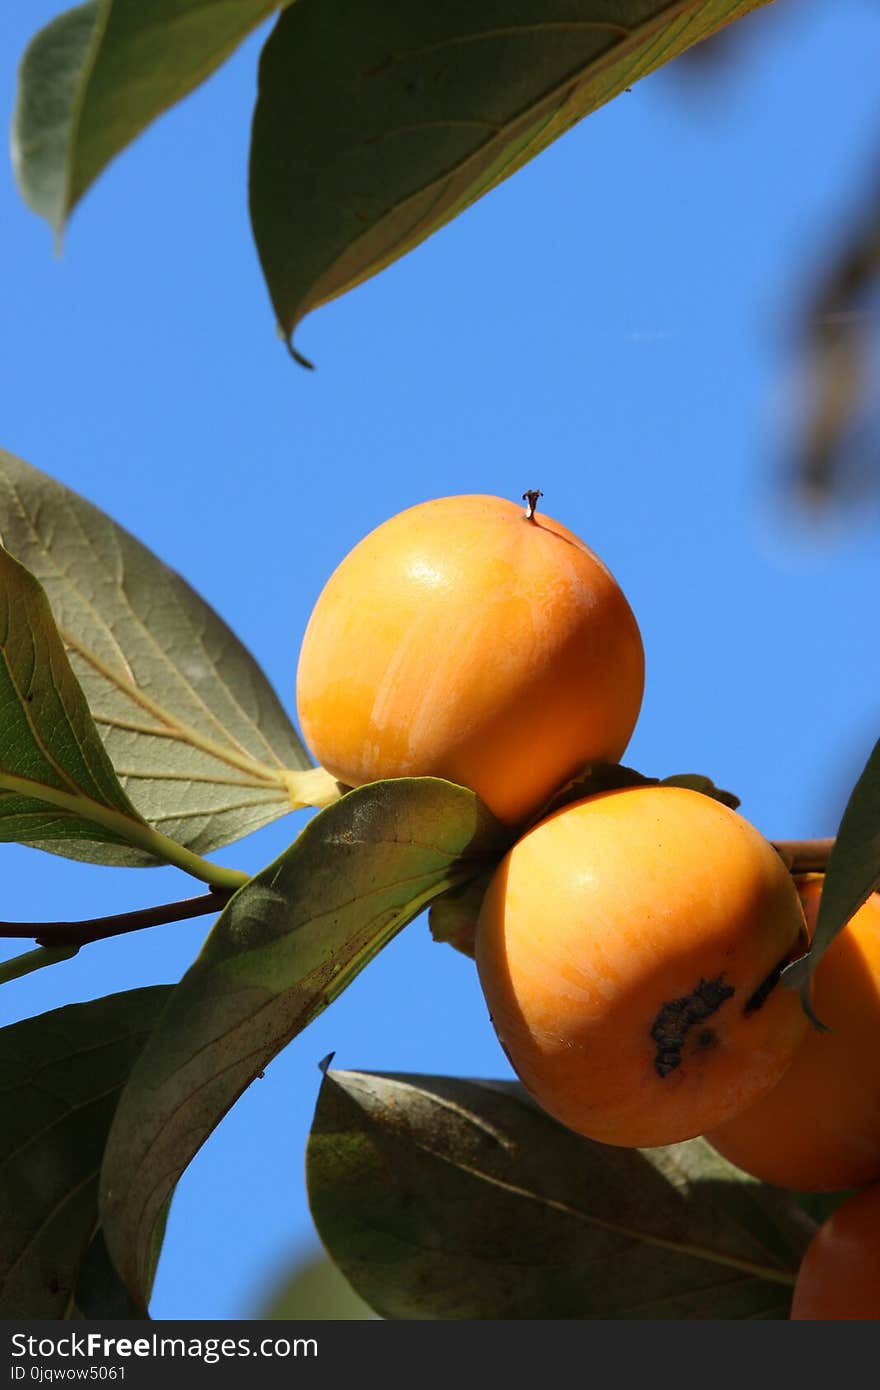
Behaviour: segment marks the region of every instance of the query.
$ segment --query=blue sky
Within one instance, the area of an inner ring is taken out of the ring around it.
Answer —
[[[334,565],[367,530],[411,503],[453,492],[489,492],[518,499],[526,487],[541,487],[544,509],[579,534],[610,564],[636,612],[647,652],[646,702],[625,760],[651,775],[700,770],[741,795],[743,812],[772,839],[833,833],[847,792],[878,734],[876,608],[880,563],[876,505],[811,526],[778,484],[797,433],[797,314],[876,166],[878,11],[861,0],[784,0],[744,23],[729,60],[705,79],[675,67],[646,78],[401,262],[303,322],[296,341],[318,370],[297,369],[278,341],[247,224],[247,143],[261,35],[114,163],[74,215],[61,258],[54,256],[51,232],[20,203],[8,162],[0,171],[3,337],[0,353],[0,444],[92,499],[186,576],[249,645],[292,712],[297,650],[312,604]],[[304,1191],[304,1149],[324,1055],[333,1049],[339,1066],[506,1077],[470,962],[430,941],[424,918],[411,925],[248,1091],[191,1165],[175,1197],[152,1310],[157,1318],[252,1318],[289,1264],[316,1245]],[[73,961],[4,987],[0,1023],[135,985],[176,980],[188,966],[207,928],[204,919],[91,946]],[[14,846],[2,846],[5,917],[82,917],[160,901],[190,891],[176,872],[94,869]],[[0,15],[0,107],[11,113],[16,61],[32,32],[61,6],[38,0]],[[226,850],[221,861],[254,872],[278,853],[303,823],[295,815]]]

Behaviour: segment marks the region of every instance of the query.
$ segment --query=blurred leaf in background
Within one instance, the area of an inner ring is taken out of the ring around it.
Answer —
[[[378,1317],[357,1294],[333,1262],[325,1255],[317,1253],[297,1260],[285,1275],[281,1277],[262,1308],[258,1309],[255,1316],[259,1319],[278,1320],[370,1320]]]

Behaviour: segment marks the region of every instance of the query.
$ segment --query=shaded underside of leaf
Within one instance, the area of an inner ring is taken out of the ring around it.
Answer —
[[[0,840],[66,844],[77,841],[84,857],[94,857],[96,845],[127,847],[124,826],[143,826],[120,785],[93,722],[84,694],[73,672],[42,586],[7,550],[0,545]]]
[[[575,123],[678,53],[768,0],[452,0],[442,5],[413,5],[407,0],[299,0],[281,13],[262,54],[251,147],[249,206],[257,247],[279,326],[287,340],[305,314],[364,280],[407,252],[532,158]]]
[[[59,1318],[75,1313],[77,1279],[86,1269],[88,1305],[92,1316],[132,1315],[124,1291],[96,1241],[98,1180],[104,1146],[117,1101],[129,1071],[170,992],[168,987],[160,986],[129,991],[58,1009],[0,1030],[0,1313],[5,1318]]]
[[[673,786],[695,791],[735,809],[740,805],[739,798],[731,792],[719,788],[705,775],[692,773],[671,775],[661,779],[649,776],[623,764],[597,763],[587,766],[557,790],[553,794],[535,814],[533,823],[537,824],[551,814],[574,802],[606,792],[638,786]]]
[[[219,918],[202,951],[173,994],[158,1027],[134,1069],[114,1120],[102,1176],[102,1216],[108,1247],[135,1300],[142,1303],[146,1252],[160,1205],[191,1158],[236,1099],[286,1043],[332,1002],[383,946],[440,892],[476,874],[502,854],[510,838],[471,792],[436,778],[381,782],[354,790],[311,820],[291,848],[237,893]]]
[[[58,16],[31,41],[22,61],[13,131],[13,157],[20,188],[28,204],[60,231],[74,206],[108,163],[158,116],[198,85],[233,52],[248,34],[278,8],[279,0],[134,0],[96,0]]]
[[[431,904],[428,915],[428,924],[433,939],[439,943],[447,943],[461,953],[471,958],[475,955],[476,928],[483,899],[492,876],[491,869],[475,878],[437,897]]]
[[[307,1172],[312,1213],[325,1246],[358,1293],[384,1317],[400,1319],[572,1318],[647,1319],[786,1318],[795,1271],[815,1226],[789,1194],[763,1187],[727,1164],[702,1140],[644,1151],[595,1144],[559,1126],[524,1097],[518,1086],[435,1077],[331,1071],[324,1077],[308,1147]]]
[[[309,768],[309,759],[289,719],[260,667],[229,628],[183,579],[106,514],[39,470],[0,450],[0,537],[11,552],[37,576],[45,588],[70,660],[120,782],[144,819],[165,835],[199,854],[208,853],[288,812],[291,806],[284,770]],[[139,850],[106,848],[105,863],[147,863]]]

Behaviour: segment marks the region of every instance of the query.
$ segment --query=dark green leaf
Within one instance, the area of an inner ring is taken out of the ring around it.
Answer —
[[[300,779],[315,776],[301,742],[258,664],[216,613],[172,570],[100,510],[38,470],[0,450],[0,532],[8,548],[39,577],[46,590],[72,666],[87,697],[92,715],[124,788],[146,821],[173,840],[202,855],[285,814],[302,799]],[[107,845],[100,852],[104,863],[143,863],[138,850]],[[77,849],[67,841],[65,853]]]
[[[541,151],[577,121],[718,28],[760,6],[765,0],[460,0],[418,5],[402,0],[299,0],[283,11],[263,51],[251,149],[250,194],[252,224],[276,316],[287,340],[307,312],[348,290],[404,254]]]
[[[134,0],[97,0],[62,14],[36,35],[23,56],[13,127],[13,158],[21,191],[28,204],[61,231],[71,211],[105,166],[162,112],[182,98],[215,70],[254,28],[278,8],[279,0]]]
[[[880,740],[874,748],[846,806],[835,842],[830,854],[822,891],[817,922],[810,951],[787,967],[781,978],[791,987],[800,989],[808,1012],[810,981],[817,965],[834,938],[873,892],[880,887]]]
[[[113,1266],[108,1253],[102,1230],[98,1228],[84,1255],[80,1266],[73,1298],[65,1316],[80,1320],[103,1319],[142,1318],[147,1314],[133,1303]]]
[[[557,790],[538,811],[532,821],[536,824],[565,806],[593,795],[635,786],[657,785],[657,779],[648,777],[627,766],[615,764],[597,764],[588,766]]]
[[[0,840],[54,846],[75,841],[80,858],[103,858],[103,846],[140,844],[150,832],[122,790],[93,722],[84,694],[71,668],[42,585],[0,545]]]
[[[130,1306],[96,1239],[98,1178],[106,1138],[122,1086],[170,991],[164,986],[133,990],[54,1010],[0,1030],[0,1291],[0,1317],[21,1319],[58,1318],[73,1315],[80,1300],[87,1302],[93,1316],[119,1316],[107,1310]],[[84,1294],[74,1294],[81,1273],[85,1282]]]
[[[627,766],[614,764],[598,764],[588,767],[560,788],[539,811],[533,820],[537,823],[564,806],[600,793],[636,786],[675,786],[696,791],[735,809],[740,805],[739,799],[733,793],[720,789],[706,776],[699,774],[677,774],[661,779],[647,776]]]
[[[142,1302],[147,1248],[159,1207],[181,1172],[235,1100],[272,1058],[337,996],[392,937],[442,891],[473,876],[499,856],[508,836],[471,792],[436,778],[386,781],[359,788],[309,821],[294,845],[235,895],[223,912],[196,961],[176,989],[126,1088],[110,1136],[102,1179],[102,1212],[108,1247],[134,1298]]]
[[[517,1086],[446,1078],[335,1071],[325,1074],[308,1148],[307,1169],[312,1213],[325,1247],[361,1296],[384,1317],[398,1319],[672,1319],[786,1318],[795,1272],[815,1225],[789,1194],[764,1187],[724,1162],[703,1140],[646,1150],[609,1147],[588,1141],[561,1127],[529,1102]]]

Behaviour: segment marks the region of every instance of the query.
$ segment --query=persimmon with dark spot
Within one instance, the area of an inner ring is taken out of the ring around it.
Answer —
[[[513,1068],[535,1100],[562,1123],[591,1139],[625,1146],[656,1146],[691,1138],[737,1113],[778,1083],[802,1040],[807,1023],[799,997],[778,984],[782,967],[806,949],[805,923],[797,890],[781,858],[759,831],[735,811],[694,790],[659,786],[638,786],[591,796],[557,811],[526,832],[502,861],[485,894],[476,930],[476,962],[493,1025]]]
[[[880,894],[874,893],[834,939],[815,969],[812,1010],[828,1031],[810,1027],[790,1067],[775,1088],[754,1105],[706,1136],[724,1157],[753,1176],[771,1184],[803,1191],[833,1191],[857,1187],[880,1180],[880,1068],[877,1049],[880,1036]],[[823,878],[817,874],[798,880],[810,934],[815,929]]]

